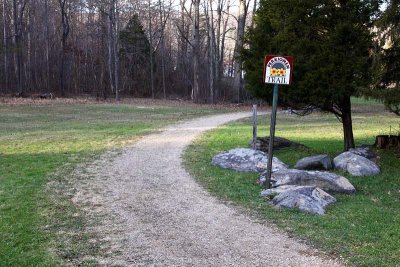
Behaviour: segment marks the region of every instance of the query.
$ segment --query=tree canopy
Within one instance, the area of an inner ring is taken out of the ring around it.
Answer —
[[[305,113],[317,109],[335,114],[343,122],[344,136],[344,145],[345,151],[354,146],[354,140],[352,130],[351,107],[350,97],[360,95],[362,90],[370,85],[372,81],[372,62],[371,49],[373,48],[372,19],[379,9],[378,1],[362,1],[356,0],[342,1],[324,0],[294,1],[261,0],[259,8],[254,19],[255,26],[248,31],[246,40],[248,47],[242,54],[246,74],[247,88],[254,96],[269,99],[271,95],[272,86],[263,84],[263,63],[265,54],[290,55],[294,56],[293,82],[291,86],[282,86],[280,92],[280,102],[284,105],[301,110]]]

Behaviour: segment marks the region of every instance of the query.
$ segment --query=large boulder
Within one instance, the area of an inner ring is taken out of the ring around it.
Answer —
[[[266,170],[268,156],[264,152],[256,150],[244,148],[231,149],[233,150],[226,151],[213,157],[212,164],[220,167],[228,169],[232,169],[241,172],[262,172]],[[272,165],[272,170],[275,171],[282,169],[286,169],[289,167],[277,158],[273,156]]]
[[[360,156],[351,152],[345,152],[334,158],[334,165],[336,169],[345,171],[349,173],[354,176],[367,176],[376,175],[380,173],[380,168],[372,161],[362,156]]]
[[[271,181],[273,187],[277,187],[285,185],[310,186],[318,187],[326,191],[334,192],[347,193],[354,193],[355,189],[353,185],[344,177],[333,173],[320,171],[310,171],[291,169],[283,169],[272,173]]]
[[[294,167],[295,169],[306,170],[329,170],[333,168],[332,160],[328,155],[324,154],[322,155],[318,155],[314,156],[306,157],[298,161]]]
[[[296,208],[302,211],[323,215],[325,212],[325,207],[337,201],[335,198],[327,193],[323,190],[314,186],[283,186],[281,187],[265,190],[260,194],[264,197],[272,196],[276,195],[272,200],[272,204],[278,207],[287,208]]]

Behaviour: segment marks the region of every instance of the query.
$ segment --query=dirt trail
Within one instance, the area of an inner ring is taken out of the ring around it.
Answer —
[[[108,153],[84,171],[91,179],[83,179],[76,185],[77,193],[74,198],[75,203],[85,209],[90,217],[101,218],[90,231],[94,231],[108,241],[111,251],[120,251],[111,257],[102,257],[98,259],[102,265],[143,266],[306,266],[341,266],[338,262],[322,257],[319,252],[297,241],[273,226],[260,224],[217,200],[204,191],[182,167],[181,155],[185,147],[196,137],[205,131],[227,122],[249,116],[249,113],[233,113],[203,118],[169,127],[158,133],[145,137],[134,145],[117,154]]]

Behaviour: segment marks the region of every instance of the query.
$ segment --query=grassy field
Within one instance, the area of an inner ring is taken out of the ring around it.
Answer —
[[[222,169],[211,165],[211,158],[222,151],[238,147],[248,147],[252,135],[251,120],[247,119],[227,125],[204,135],[188,148],[185,157],[187,167],[200,183],[211,192],[222,199],[243,207],[252,214],[265,219],[266,223],[273,223],[293,234],[315,245],[334,257],[343,258],[351,264],[359,266],[400,266],[400,173],[398,168],[400,160],[394,151],[378,151],[378,162],[382,169],[381,175],[369,177],[353,177],[343,173],[357,189],[356,195],[333,194],[337,199],[337,203],[329,207],[324,216],[313,215],[292,210],[276,210],[258,196],[262,188],[256,184],[258,174],[244,174]],[[274,154],[292,167],[301,157],[323,153],[327,153],[332,156],[339,154],[343,149],[341,125],[332,114],[315,114],[304,117],[280,113],[278,117],[276,135],[305,144],[309,149],[283,149]],[[399,130],[400,119],[384,111],[379,103],[354,99],[354,132],[357,145],[374,143],[375,136],[379,134],[389,134],[391,125],[393,134]],[[269,116],[261,116],[259,120],[259,136],[268,135]]]
[[[91,160],[107,149],[114,149],[135,141],[138,137],[151,132],[161,127],[181,120],[214,113],[221,111],[198,107],[160,107],[105,104],[60,104],[53,105],[18,105],[0,104],[0,266],[52,266],[63,265],[82,255],[99,252],[100,247],[92,247],[88,241],[91,236],[79,235],[70,248],[56,242],[56,233],[69,228],[79,229],[85,227],[85,220],[67,198],[54,202],[46,190],[46,184],[52,179],[63,179],[66,174],[72,170],[75,164]],[[91,265],[90,260],[86,265]]]

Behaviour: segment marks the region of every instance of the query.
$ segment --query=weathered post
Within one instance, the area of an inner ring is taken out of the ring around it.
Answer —
[[[272,165],[273,157],[273,149],[275,133],[276,117],[279,88],[278,87],[279,84],[283,84],[290,85],[292,75],[293,59],[292,57],[280,56],[267,55],[265,58],[264,75],[264,79],[265,83],[269,83],[274,84],[272,109],[271,113],[270,132],[267,168],[267,172],[266,179],[263,185],[266,188],[271,188]]]
[[[257,137],[257,104],[253,104],[252,113],[253,111],[253,138],[252,147],[255,151],[256,147]]]
[[[270,188],[271,186],[272,165],[273,153],[273,149],[275,133],[276,117],[277,108],[278,94],[278,89],[279,91],[278,84],[274,85],[273,98],[273,102],[271,114],[270,131],[269,145],[268,152],[267,173],[266,179],[265,184],[266,182],[266,187]]]

